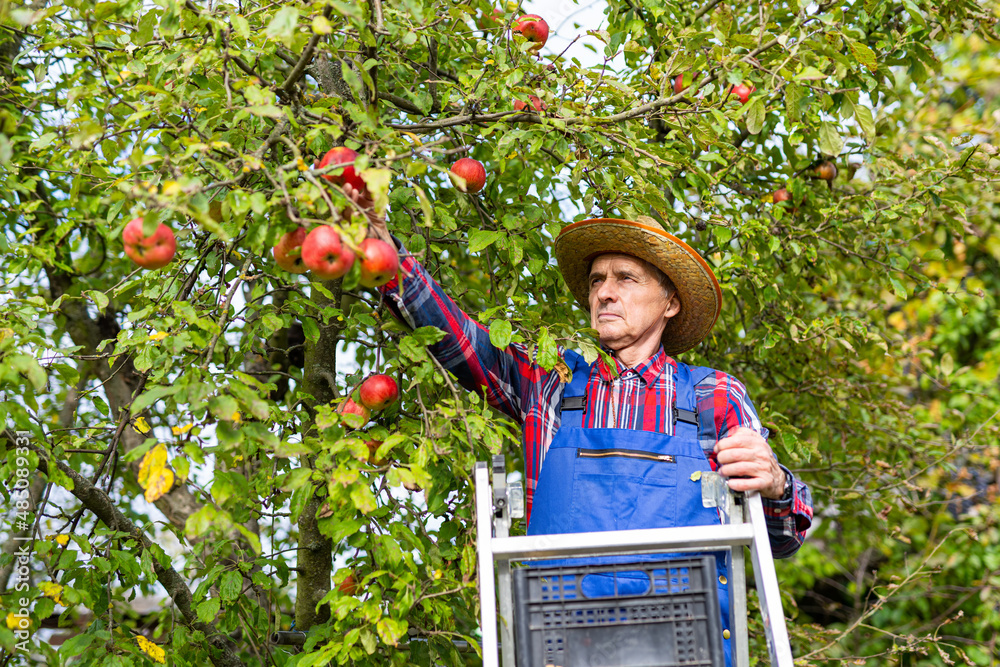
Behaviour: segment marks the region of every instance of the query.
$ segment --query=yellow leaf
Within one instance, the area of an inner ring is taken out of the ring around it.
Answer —
[[[320,15],[313,18],[312,29],[314,34],[321,35],[330,34],[332,31],[332,27],[328,20],[324,16]]]
[[[139,416],[134,421],[134,428],[142,434],[145,434],[149,432],[151,428],[143,417]]]
[[[169,492],[174,482],[174,473],[167,467],[167,447],[161,443],[145,454],[141,462],[138,478],[139,485],[145,489],[145,498],[148,502],[152,502]]]
[[[9,629],[14,630],[19,628],[20,623],[20,619],[25,618],[25,617],[16,615],[12,612],[9,612],[6,618],[6,624]],[[29,621],[30,624],[30,618]]]
[[[141,650],[145,653],[155,662],[165,664],[165,652],[163,648],[145,638],[143,635],[136,635],[136,641]]]
[[[154,341],[160,341],[166,338],[169,335],[165,332],[157,332],[149,336],[149,340]]]
[[[238,424],[242,422],[242,418],[240,412],[236,411],[231,415],[230,420],[235,423]]]
[[[60,597],[63,589],[63,586],[57,583],[48,581],[39,583],[39,588],[46,597],[48,597],[58,604],[66,606]]]
[[[54,541],[61,546],[66,546],[69,541],[69,536],[65,534],[58,534],[53,537]]]
[[[301,157],[300,157],[298,158],[297,159],[297,169],[300,171],[307,171],[309,168]]]
[[[162,194],[166,196],[172,196],[180,193],[182,189],[179,183],[175,181],[168,181],[163,184]]]
[[[193,428],[193,424],[188,424],[181,426],[176,426],[172,427],[172,431],[174,435],[183,435],[189,431]]]
[[[701,471],[696,471],[690,475],[690,480],[695,482],[700,480],[702,473]]]

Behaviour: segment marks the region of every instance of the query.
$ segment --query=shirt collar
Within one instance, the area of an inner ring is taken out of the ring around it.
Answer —
[[[676,372],[677,362],[665,353],[661,345],[653,356],[631,369],[637,374],[643,384],[648,386],[654,382],[668,365]],[[611,372],[603,357],[598,357],[598,375],[602,381],[611,381],[612,377]],[[619,376],[629,369],[614,353],[608,350],[615,365]]]

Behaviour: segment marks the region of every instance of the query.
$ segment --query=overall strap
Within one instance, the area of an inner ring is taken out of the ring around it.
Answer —
[[[674,435],[687,439],[698,440],[698,425],[697,402],[695,392],[696,380],[689,366],[677,361],[677,370],[674,376],[675,382],[675,404],[673,408],[674,428]]]
[[[570,354],[577,356],[572,368],[572,378],[570,383],[565,385],[560,404],[561,412],[561,424],[583,428],[583,422],[584,410],[586,406],[586,390],[592,366],[586,362],[581,355],[567,350],[564,359],[570,362]]]

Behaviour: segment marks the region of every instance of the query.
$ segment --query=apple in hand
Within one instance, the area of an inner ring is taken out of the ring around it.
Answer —
[[[330,280],[342,277],[348,272],[353,264],[355,257],[353,252],[343,244],[339,234],[331,226],[321,225],[312,230],[303,241],[301,248],[301,259],[304,265],[317,277],[323,280]]]
[[[532,108],[539,113],[547,109],[547,104],[535,95],[528,95],[528,99]],[[515,110],[522,111],[528,107],[528,104],[519,99],[516,99],[513,104]]]
[[[146,238],[143,233],[143,218],[139,217],[130,221],[123,230],[122,238],[126,255],[140,266],[149,269],[156,269],[164,267],[172,261],[176,250],[176,240],[173,232],[167,225],[160,223],[154,233]]]
[[[750,96],[756,89],[755,87],[740,83],[733,88],[731,92],[739,98],[742,104],[746,104]]]
[[[517,32],[523,35],[527,40],[536,43],[529,51],[536,52],[542,48],[547,40],[549,32],[548,24],[540,16],[533,14],[528,14],[522,16],[515,21],[511,28],[512,32]]]
[[[367,187],[364,181],[355,169],[353,164],[358,155],[356,151],[344,146],[339,146],[328,151],[320,161],[316,163],[315,168],[320,169],[333,165],[342,164],[349,165],[344,167],[341,174],[331,173],[323,174],[322,178],[338,186],[349,184],[359,191],[366,192]]]
[[[273,255],[278,266],[287,272],[298,274],[305,273],[308,269],[302,261],[301,247],[308,233],[305,227],[299,226],[294,230],[285,234],[273,248]]]
[[[399,266],[399,259],[397,249],[390,244],[380,239],[372,238],[367,238],[360,244],[360,284],[365,287],[372,288],[382,285],[390,281],[397,274]]]
[[[396,401],[399,396],[398,386],[393,378],[384,374],[378,374],[369,377],[361,383],[358,391],[359,399],[364,407],[377,411],[384,409]]]
[[[473,193],[477,193],[484,187],[486,179],[486,172],[484,166],[477,160],[467,157],[463,157],[454,163],[449,172],[465,180],[464,186],[460,184],[454,177],[452,181],[457,187],[465,192]]]

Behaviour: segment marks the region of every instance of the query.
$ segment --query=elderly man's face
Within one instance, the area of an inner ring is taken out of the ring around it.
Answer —
[[[621,254],[604,254],[594,259],[589,275],[590,287],[589,300],[592,327],[598,331],[601,343],[613,350],[617,351],[635,344],[659,339],[668,320],[679,312],[680,305],[676,295],[666,296],[657,278],[642,261],[630,256]]]

